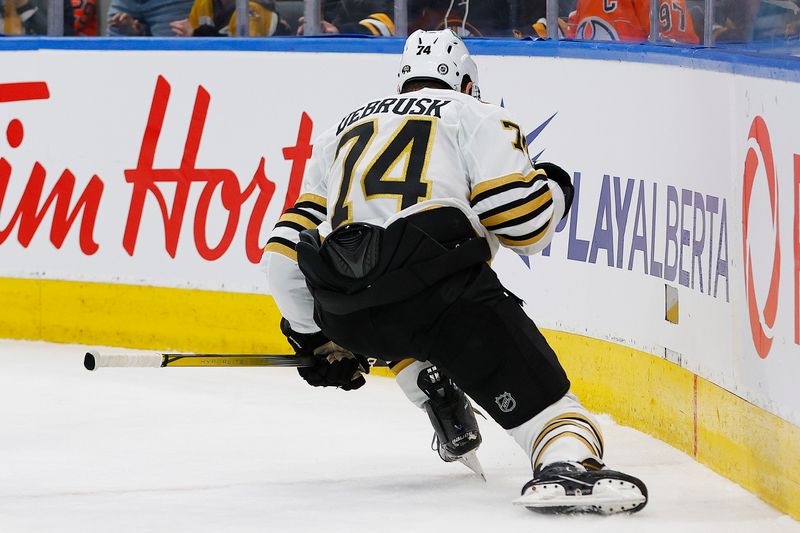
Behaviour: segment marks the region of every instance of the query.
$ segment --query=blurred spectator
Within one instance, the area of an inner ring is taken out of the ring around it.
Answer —
[[[715,21],[714,34],[717,42],[748,42],[756,40],[797,38],[800,31],[800,8],[794,0],[720,0],[715,13]]]
[[[650,32],[650,0],[579,0],[575,11],[569,17],[567,37],[580,40],[641,41],[647,40]],[[700,41],[694,27],[694,22],[685,0],[659,0],[659,39],[683,43],[698,44]]]
[[[18,35],[22,34],[29,35],[47,35],[47,22],[48,0],[5,0],[3,8],[3,20],[2,29],[4,33]],[[64,25],[63,34],[68,36],[74,34],[74,19],[70,0],[64,0]]]
[[[321,33],[328,34],[363,34],[377,36],[392,36],[395,32],[393,20],[393,0],[336,0],[323,2],[323,19],[321,23]],[[299,21],[298,35],[304,35],[304,21],[302,17]]]
[[[514,36],[519,38],[524,36],[531,35],[544,39],[548,37],[546,14],[546,0],[529,0],[531,1],[521,3],[519,19],[522,28],[514,30]],[[577,0],[559,0],[558,5],[558,38],[562,39],[566,37],[568,29],[566,22],[569,16],[576,8]]]
[[[715,26],[714,31],[715,39],[719,41],[725,41],[746,42],[752,39],[754,22],[762,0],[717,0],[715,12]]]
[[[176,36],[228,36],[235,35],[236,29],[236,0],[196,0],[187,19],[172,22],[170,25]],[[274,2],[265,0],[250,0],[248,4],[249,26],[249,36],[263,37],[288,34],[288,25],[280,19]]]
[[[531,23],[540,19],[546,18],[546,0],[530,0],[526,1],[520,1],[518,15],[520,21]],[[567,0],[559,0],[558,5],[560,15],[564,10],[564,4],[568,4]],[[574,9],[575,0],[569,0],[572,4]],[[564,18],[568,15],[569,11],[563,14]]]
[[[13,0],[0,0],[0,5],[2,5],[2,10],[0,10],[0,33],[7,35],[18,35],[22,33],[22,25],[18,14],[17,14]]]
[[[762,0],[756,13],[753,25],[753,40],[757,41],[768,39],[776,39],[781,40],[792,36],[793,18],[795,22],[798,8],[794,1],[790,0]]]
[[[449,28],[461,36],[512,36],[512,26],[510,2],[505,0],[409,0],[409,34],[417,29],[430,30],[438,30]]]
[[[800,38],[800,7],[794,1],[785,3],[784,19],[784,38],[792,39],[796,39]]]
[[[171,22],[179,21],[187,18],[192,8],[193,0],[111,0],[109,11],[108,26],[107,34],[111,36],[153,36],[168,37],[176,35],[170,27]]]
[[[97,36],[98,32],[97,17],[97,0],[71,0],[71,6],[74,19],[74,35],[79,36]]]

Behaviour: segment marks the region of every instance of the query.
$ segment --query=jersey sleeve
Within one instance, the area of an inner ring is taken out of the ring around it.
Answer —
[[[564,214],[565,206],[563,193],[558,185],[547,177],[545,170],[534,170],[528,154],[524,130],[513,120],[505,109],[487,104],[482,116],[469,117],[462,122],[461,138],[470,187],[470,204],[484,226],[498,237],[501,244],[523,255],[532,255],[542,250],[551,240],[558,222]]]
[[[283,317],[288,320],[293,330],[302,333],[313,333],[320,330],[313,319],[313,299],[306,285],[305,279],[297,264],[296,246],[299,241],[300,232],[307,229],[314,229],[327,219],[327,173],[332,163],[331,148],[335,140],[332,130],[322,134],[314,143],[311,159],[306,169],[300,195],[294,205],[283,213],[270,235],[261,264],[266,270],[270,291]]]
[[[632,23],[637,25],[644,33],[649,35],[650,31],[650,2],[629,2],[630,7],[629,9],[633,11],[636,21],[632,21]]]
[[[332,162],[333,154],[331,148],[335,140],[332,131],[327,131],[320,136],[313,145],[311,159],[306,169],[301,188],[300,194],[294,205],[282,214],[271,233],[264,252],[281,254],[294,261],[297,259],[296,248],[300,232],[307,229],[314,229],[327,219],[327,174]]]

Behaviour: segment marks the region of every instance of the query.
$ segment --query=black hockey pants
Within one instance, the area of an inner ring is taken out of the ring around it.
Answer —
[[[493,270],[483,261],[466,266],[419,290],[409,292],[407,286],[397,288],[397,296],[391,303],[374,306],[363,304],[344,312],[336,304],[334,313],[327,304],[338,299],[355,300],[361,291],[354,291],[352,283],[333,275],[314,256],[311,261],[308,254],[320,252],[298,246],[298,258],[315,300],[315,318],[325,334],[339,344],[355,352],[388,360],[410,357],[435,363],[504,428],[508,429],[522,424],[562,397],[569,389],[570,384],[555,354],[533,322],[523,310],[518,299],[503,287]],[[463,239],[453,239],[452,232],[445,236],[438,230],[444,210],[438,209],[405,219],[437,242],[448,242],[447,248],[475,236],[465,216],[453,208],[447,216],[462,216],[458,231],[464,232]],[[379,257],[397,256],[397,248],[385,239]],[[382,277],[391,274],[387,272],[371,279],[364,289],[378,286]],[[412,255],[401,268],[413,266],[415,259]],[[318,299],[318,293],[324,292],[327,297]]]

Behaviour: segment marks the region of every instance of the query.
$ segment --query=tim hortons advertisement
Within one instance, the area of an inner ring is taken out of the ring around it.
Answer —
[[[799,189],[800,161],[797,128],[786,109],[798,109],[800,93],[794,84],[670,66],[562,59],[478,56],[483,99],[508,107],[523,125],[532,158],[558,163],[573,174],[576,192],[572,210],[560,224],[552,245],[540,256],[528,258],[503,251],[494,264],[507,286],[525,300],[538,325],[608,340],[665,357],[794,423],[800,423],[800,398],[791,392],[794,376],[800,375]],[[394,93],[398,58],[391,55],[201,52],[74,52],[19,52],[0,54],[0,276],[85,280],[246,292],[268,292],[258,262],[268,233],[280,213],[296,199],[315,136],[367,100]]]
[[[360,92],[349,84],[327,81],[323,87],[317,75],[304,79],[299,64],[314,66],[313,55],[305,62],[279,54],[255,55],[176,53],[141,54],[83,53],[7,53],[0,60],[0,275],[113,282],[245,292],[266,292],[264,273],[257,267],[267,237],[279,214],[296,199],[311,152],[313,134],[338,120],[338,110],[356,106],[365,94],[375,94],[375,88]],[[391,93],[394,75],[391,65],[385,72],[379,93]],[[370,68],[369,57],[350,60],[352,71]],[[78,70],[87,74],[80,79],[72,75]]]

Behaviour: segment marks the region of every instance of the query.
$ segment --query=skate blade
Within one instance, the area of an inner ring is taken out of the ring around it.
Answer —
[[[577,513],[592,513],[605,515],[636,512],[643,508],[647,500],[638,487],[632,483],[613,479],[603,479],[596,482],[592,488],[592,494],[581,494],[567,495],[563,486],[557,483],[551,483],[534,486],[530,492],[512,501],[514,505],[524,506],[532,511],[543,513],[570,514]]]
[[[457,460],[466,466],[471,470],[478,475],[485,481],[486,481],[485,473],[479,460],[475,449],[459,457]]]

